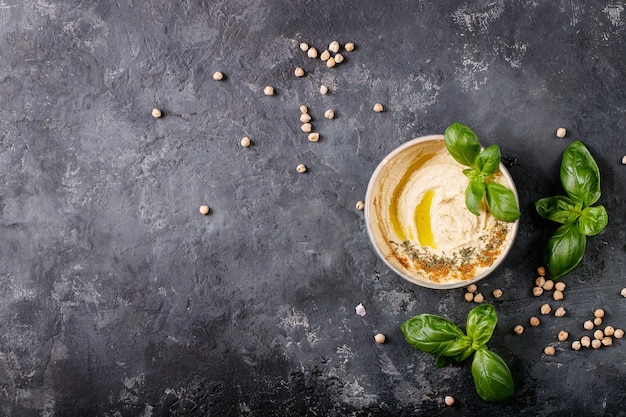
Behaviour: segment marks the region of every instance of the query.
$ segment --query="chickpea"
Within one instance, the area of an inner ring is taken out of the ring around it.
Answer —
[[[325,85],[321,85],[320,88],[320,93],[323,95],[327,94],[329,90]]]
[[[300,117],[300,122],[303,123],[307,123],[311,121],[311,117],[310,114],[306,113],[302,113]]]
[[[595,339],[591,341],[591,346],[593,349],[597,349],[601,347],[602,343],[601,340]]]
[[[557,336],[558,340],[562,342],[568,339],[569,335],[569,334],[567,331],[563,330],[559,332]]]
[[[326,62],[327,67],[330,68],[334,67],[336,64],[336,62],[334,58],[332,57],[330,57]]]
[[[544,348],[544,354],[548,356],[553,356],[555,353],[555,348],[552,346],[548,346]]]
[[[305,173],[307,170],[306,166],[304,164],[300,164],[296,167],[296,171],[299,173]]]
[[[328,109],[324,114],[324,117],[328,119],[333,119],[335,115],[334,111],[332,109]]]
[[[566,315],[566,311],[563,307],[559,307],[555,312],[555,316],[558,317],[562,317]]]
[[[594,316],[597,318],[603,318],[605,314],[605,311],[603,309],[599,308],[594,311]]]
[[[212,76],[215,81],[218,81],[223,80],[224,76],[222,72],[219,71],[215,71]]]
[[[547,304],[543,304],[540,309],[541,313],[541,314],[545,315],[550,313],[551,312],[551,308],[549,304],[545,303]]]
[[[309,46],[308,44],[303,42],[302,44],[301,42],[299,46],[302,51],[305,52],[309,50]]]
[[[594,323],[590,320],[586,320],[583,325],[584,329],[589,330],[593,329],[594,325]]]
[[[531,317],[529,321],[531,326],[535,327],[539,326],[540,322],[539,318],[538,318],[534,316],[532,317]]]
[[[605,346],[611,346],[613,342],[613,340],[612,338],[608,336],[601,339],[601,343]]]
[[[311,142],[318,142],[320,137],[319,133],[315,132],[311,132],[308,136],[308,140]]]
[[[340,63],[344,61],[344,56],[342,54],[338,53],[334,56],[334,59],[336,63]]]
[[[623,165],[626,165],[626,155],[623,156],[621,161]]]
[[[615,329],[613,336],[618,339],[620,339],[624,337],[624,330],[620,329]]]
[[[541,276],[537,278],[536,277],[535,284],[538,287],[543,287],[546,281],[544,277],[542,276]]]
[[[318,52],[316,48],[312,47],[307,51],[307,53],[308,57],[314,59],[318,57]]]
[[[484,297],[481,293],[477,293],[474,297],[473,301],[476,303],[482,303],[484,301]]]
[[[353,51],[355,47],[354,43],[353,42],[349,42],[344,45],[344,49],[349,52]]]
[[[265,95],[269,96],[273,96],[275,93],[275,91],[273,87],[271,86],[266,86],[263,91]]]
[[[543,288],[539,287],[534,287],[533,290],[533,295],[536,297],[541,296],[543,293]]]
[[[573,341],[571,346],[573,350],[575,350],[577,351],[581,349],[581,342],[577,340],[575,341]]]
[[[373,107],[373,111],[376,112],[383,112],[384,108],[382,104],[378,103],[375,103]]]
[[[312,126],[311,124],[307,122],[308,123],[303,123],[301,126],[301,130],[306,133],[308,133],[312,131]]]
[[[356,205],[356,209],[360,211],[364,210],[364,208],[365,206],[363,201],[359,200],[360,201],[357,201]]]
[[[554,287],[554,281],[548,278],[542,287],[545,290],[549,291],[553,289]]]
[[[565,137],[567,133],[566,129],[561,127],[562,128],[558,128],[556,132],[556,136],[559,138],[563,138]]]
[[[563,292],[565,290],[566,286],[567,285],[563,282],[557,282],[555,285],[555,290]]]
[[[464,295],[465,300],[468,302],[472,302],[474,299],[474,294],[471,292],[466,292]]]
[[[545,267],[544,266],[540,266],[537,268],[537,272],[539,276],[544,277],[546,273]]]
[[[329,45],[328,49],[332,52],[335,53],[336,53],[339,51],[340,47],[340,45],[338,41],[332,41]]]
[[[602,318],[601,318],[598,317],[594,318],[593,322],[595,326],[599,326],[601,325],[603,321]]]
[[[620,292],[621,296],[626,297],[626,288],[623,288]]]
[[[521,335],[524,331],[524,327],[521,325],[516,325],[513,329],[516,334]]]
[[[377,344],[382,344],[384,343],[386,338],[384,334],[380,333],[379,333],[374,336],[374,339]]]
[[[210,212],[210,208],[207,206],[205,205],[203,205],[199,207],[199,211],[202,215],[206,215]]]
[[[157,108],[154,108],[152,111],[152,116],[155,118],[160,118],[162,116],[162,112]]]
[[[582,346],[585,347],[589,347],[591,344],[591,340],[589,336],[583,336],[580,341]]]
[[[251,145],[251,141],[249,137],[243,137],[240,142],[240,145],[245,148],[249,147]]]
[[[320,55],[320,59],[323,61],[328,61],[330,58],[331,57],[330,54],[328,50],[324,50]]]
[[[454,397],[450,395],[446,395],[444,399],[444,404],[445,402],[446,406],[450,406],[454,405],[455,401]]]
[[[612,336],[615,334],[615,330],[614,327],[609,325],[610,326],[606,326],[603,333],[604,333],[605,336]]]
[[[305,105],[301,105],[299,108],[302,114],[308,113],[308,107]]]
[[[595,339],[602,340],[604,337],[605,336],[602,330],[599,329],[594,331],[593,335]]]
[[[559,301],[563,299],[564,297],[564,295],[562,291],[555,290],[553,294],[553,299],[557,301]]]
[[[503,294],[503,291],[500,289],[494,289],[492,292],[493,297],[497,299],[501,298]]]
[[[301,77],[304,76],[305,73],[303,68],[299,67],[296,67],[294,71],[294,75],[297,77]]]
[[[467,292],[473,293],[477,291],[477,285],[475,284],[471,284],[466,288]]]

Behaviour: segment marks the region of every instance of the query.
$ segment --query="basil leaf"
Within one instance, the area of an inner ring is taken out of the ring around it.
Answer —
[[[553,197],[548,197],[535,201],[535,207],[538,214],[547,219],[563,224],[575,222],[581,214],[580,203],[578,205],[572,201],[569,197],[561,196],[557,196]]]
[[[491,182],[486,182],[486,195],[488,204],[491,212],[497,219],[507,222],[512,222],[518,219],[521,215],[515,195],[511,190],[500,184]]]
[[[487,148],[480,153],[475,160],[473,165],[477,172],[482,175],[487,176],[494,174],[498,170],[501,158],[500,150],[497,145],[492,145]]]
[[[466,190],[465,200],[468,210],[476,216],[480,215],[478,209],[485,193],[485,183],[477,179],[473,179],[475,180],[470,181]]]
[[[560,178],[564,189],[569,197],[576,201],[582,202],[585,207],[593,204],[599,199],[601,194],[599,169],[595,161],[583,143],[579,141],[573,141],[566,149],[563,155],[560,171]]]
[[[512,376],[508,367],[504,361],[495,353],[485,348],[476,351],[473,359],[471,369],[477,393],[483,400],[491,402],[501,402],[510,399],[514,393],[514,384]]]
[[[429,314],[420,314],[402,323],[401,328],[407,342],[414,347],[424,352],[438,356],[443,352],[457,339],[465,335],[460,328],[450,321],[441,317]]]
[[[569,272],[579,264],[583,257],[586,245],[586,236],[580,232],[576,224],[564,224],[558,228],[548,241],[546,249],[546,263],[548,268],[549,276],[553,279],[557,279]]]
[[[582,214],[578,220],[578,228],[580,232],[587,236],[592,236],[598,234],[605,228],[608,223],[608,215],[604,206],[600,205],[599,206],[587,207],[582,210]]]
[[[468,127],[459,123],[454,123],[447,128],[444,133],[444,140],[448,151],[453,158],[462,165],[472,167],[475,160],[481,150],[481,146],[475,133]]]
[[[463,170],[463,173],[470,181],[475,179],[477,176],[477,171],[472,168],[468,168]]]
[[[466,333],[472,340],[472,346],[475,350],[486,344],[489,340],[494,332],[497,321],[497,315],[494,307],[489,304],[484,304],[474,308],[468,313],[466,325]]]

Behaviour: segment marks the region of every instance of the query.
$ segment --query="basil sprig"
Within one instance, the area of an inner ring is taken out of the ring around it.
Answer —
[[[447,319],[431,314],[420,314],[402,323],[401,328],[407,342],[412,346],[426,353],[433,354],[436,358],[436,367],[442,367],[454,362],[462,362],[473,355],[471,370],[477,393],[483,400],[491,402],[499,402],[504,401],[512,397],[514,393],[514,385],[511,373],[505,362],[495,353],[489,350],[486,345],[494,332],[497,321],[497,315],[494,307],[489,304],[483,304],[473,309],[468,313],[466,325],[466,334],[457,326]]]
[[[601,195],[600,184],[600,174],[597,164],[583,143],[579,141],[573,141],[564,152],[560,169],[560,179],[567,196],[546,197],[535,201],[535,207],[539,215],[549,220],[562,224],[549,239],[546,246],[545,259],[549,276],[553,279],[558,279],[572,270],[581,262],[586,248],[586,236],[592,236],[601,232],[608,223],[608,215],[603,205],[593,206],[599,199]]]
[[[445,143],[448,151],[453,158],[461,164],[470,167],[462,171],[469,180],[465,196],[466,205],[469,211],[478,216],[479,214],[478,208],[484,197],[486,197],[487,204],[494,217],[503,221],[512,222],[518,219],[521,215],[515,195],[511,190],[500,184],[490,181],[490,177],[498,171],[501,158],[500,150],[497,145],[493,145],[483,150],[476,134],[468,127],[459,123],[454,123],[446,129],[444,136]]]

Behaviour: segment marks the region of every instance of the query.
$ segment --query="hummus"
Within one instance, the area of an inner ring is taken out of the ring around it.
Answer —
[[[380,164],[378,178],[367,191],[372,194],[369,218],[373,239],[386,260],[398,269],[423,281],[445,284],[470,281],[491,267],[511,242],[513,223],[501,222],[490,214],[484,201],[479,208],[479,216],[472,214],[467,208],[465,202],[465,191],[469,181],[463,172],[466,168],[454,160],[447,151],[444,141],[439,139],[419,143],[389,157]],[[499,171],[488,179],[512,187]]]

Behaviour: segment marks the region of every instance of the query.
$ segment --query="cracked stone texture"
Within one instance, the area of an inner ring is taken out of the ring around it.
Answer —
[[[626,300],[620,296],[626,257],[624,224],[626,169],[620,162],[626,151],[626,13],[622,2],[572,0],[552,2],[490,0],[435,2],[362,0],[357,2],[252,0],[118,1],[2,0],[0,12],[0,414],[10,416],[223,416],[314,415],[335,416],[448,415],[443,396],[456,396],[455,415],[624,416],[626,359],[622,340],[607,348],[575,352],[555,338],[560,329],[570,330],[570,341],[586,334],[581,325],[598,306],[606,310],[605,324],[626,328]],[[473,306],[462,299],[464,290],[438,291],[417,287],[396,277],[373,252],[356,201],[363,199],[370,175],[384,155],[412,137],[441,132],[455,120],[471,126],[485,144],[498,143],[519,191],[523,216],[516,244],[503,266],[478,287],[496,307],[500,320],[489,346],[508,362],[516,383],[516,396],[505,404],[490,405],[477,398],[468,365],[436,369],[433,358],[406,345],[398,325],[423,311],[443,315],[460,324]],[[575,138],[585,142],[601,168],[603,203],[611,216],[606,232],[589,239],[583,264],[563,279],[567,286],[563,302],[530,295],[543,244],[555,226],[537,217],[531,202],[561,192],[557,171],[564,148]],[[342,63],[331,69],[299,50],[299,42],[307,42],[322,52],[332,40],[357,44]],[[542,324],[517,337],[510,329],[537,313],[544,302],[567,308],[566,317],[541,316]],[[298,106],[308,104],[320,142],[311,144],[300,130]],[[388,335],[384,346],[372,342],[377,331]],[[368,315],[357,317],[354,306],[363,302]],[[569,129],[564,140],[554,137],[558,126]],[[555,357],[542,356],[546,345],[556,346]],[[243,135],[252,138],[250,149],[238,145]],[[376,101],[385,104],[385,113],[370,111]],[[265,85],[275,86],[276,96],[262,95]],[[505,292],[499,301],[489,295],[495,287]],[[304,78],[292,76],[297,65],[306,69]],[[323,112],[333,108],[337,118],[324,120]],[[204,203],[212,208],[207,217],[197,211]],[[299,162],[309,167],[306,175],[295,172]],[[220,83],[211,78],[218,69],[226,75]],[[164,112],[159,120],[150,115],[155,106]],[[322,83],[331,90],[325,97],[318,92]]]

